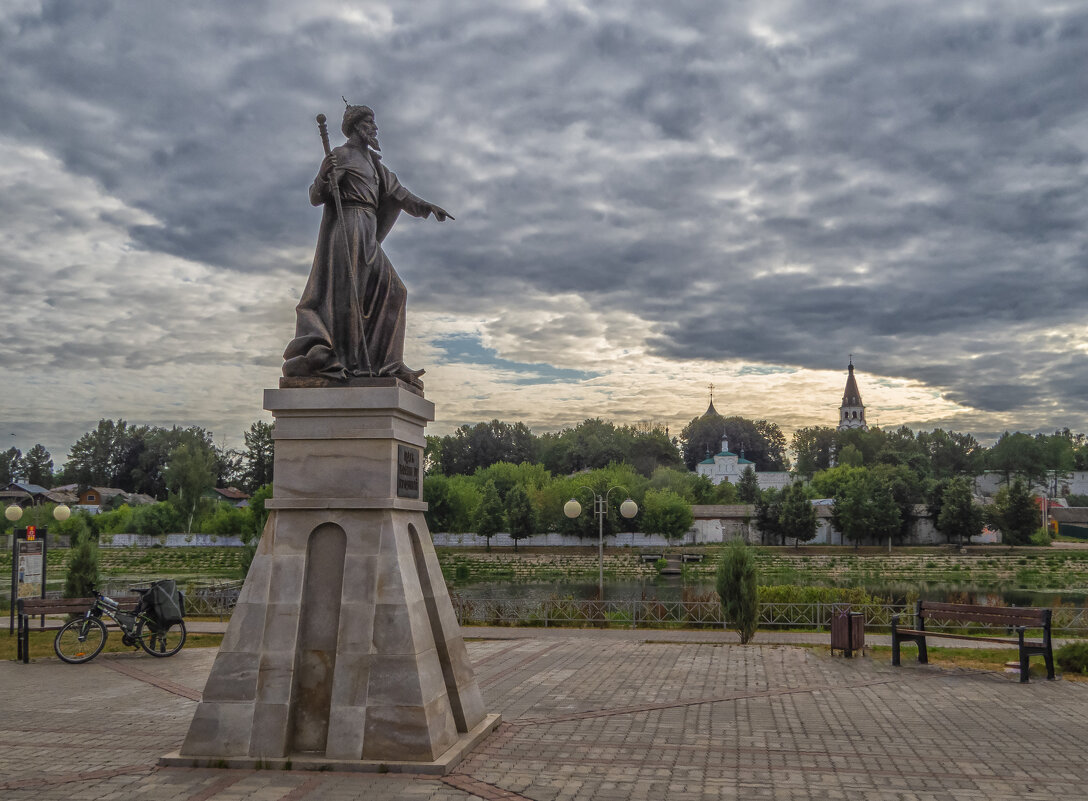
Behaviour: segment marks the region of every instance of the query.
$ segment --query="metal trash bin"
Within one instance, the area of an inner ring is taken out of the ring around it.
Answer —
[[[841,650],[846,658],[851,658],[854,650],[862,651],[865,645],[864,636],[865,626],[864,613],[850,611],[850,606],[841,606],[832,609],[831,630],[831,651]]]

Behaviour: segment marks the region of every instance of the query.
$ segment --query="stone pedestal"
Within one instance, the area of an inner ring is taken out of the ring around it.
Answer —
[[[433,419],[434,405],[399,382],[387,379],[370,386],[265,390],[265,407],[275,415],[275,475],[269,520],[181,752],[163,759],[167,765],[253,765],[445,772],[498,724],[498,716],[486,714],[423,515],[422,468],[425,423]]]

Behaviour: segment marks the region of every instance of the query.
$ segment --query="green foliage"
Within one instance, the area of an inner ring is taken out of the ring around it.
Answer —
[[[669,438],[666,430],[657,426],[620,426],[596,418],[586,420],[574,427],[552,434],[543,434],[538,443],[541,462],[553,473],[567,475],[586,470],[601,469],[614,462],[626,462],[640,475],[648,477],[659,467],[680,467],[681,461],[676,446]]]
[[[836,488],[832,513],[832,523],[845,537],[857,545],[868,536],[878,542],[901,533],[902,516],[890,486],[882,480],[880,474],[863,468],[854,468]]]
[[[947,537],[950,542],[954,539],[961,543],[969,541],[971,537],[980,535],[983,527],[983,516],[982,509],[974,503],[970,479],[961,476],[949,479],[942,495],[940,511],[936,521],[936,528]]]
[[[79,598],[90,597],[98,581],[98,549],[97,544],[91,536],[81,536],[77,540],[71,550],[67,573],[64,586],[63,597],[68,598]]]
[[[94,530],[90,522],[91,516],[86,512],[81,510],[75,512],[66,520],[62,522],[51,522],[49,528],[51,532],[70,537],[70,543],[74,545],[80,536],[94,536]],[[50,510],[50,519],[52,515]]]
[[[595,539],[598,534],[598,521],[593,513],[593,501],[591,495],[610,495],[604,526],[605,536],[621,531],[635,531],[640,517],[625,519],[618,513],[618,505],[629,496],[641,507],[649,482],[627,464],[612,464],[605,468],[567,477],[557,478],[549,485],[541,489],[536,495],[537,507],[542,530]],[[566,517],[563,510],[564,504],[573,497],[584,507],[579,517],[571,519]]]
[[[473,475],[473,482],[482,489],[491,480],[495,485],[501,498],[505,499],[510,490],[515,486],[521,486],[527,491],[535,491],[548,483],[551,479],[551,474],[543,465],[524,462],[517,464],[506,462],[497,462],[487,467],[478,469]]]
[[[488,550],[490,550],[490,539],[502,530],[504,522],[505,512],[501,498],[493,481],[488,481],[484,486],[480,503],[474,516],[474,526],[476,534],[486,539]]]
[[[694,519],[690,504],[681,496],[669,489],[660,490],[650,489],[644,494],[642,507],[643,511],[641,528],[645,533],[660,534],[670,539],[682,538],[691,529]]]
[[[247,543],[259,537],[263,532],[269,513],[266,509],[265,502],[273,496],[273,486],[270,482],[256,489],[248,500],[249,521],[250,525],[247,531],[243,533],[243,538]]]
[[[27,482],[48,488],[53,485],[53,461],[48,451],[40,444],[35,444],[27,453],[23,460],[23,474]]]
[[[475,513],[482,499],[482,489],[468,476],[425,475],[423,487],[423,496],[429,507],[425,515],[429,530],[436,532],[465,533],[473,530]]]
[[[203,495],[215,486],[217,465],[215,453],[209,444],[198,437],[191,436],[171,452],[169,462],[164,475],[165,482],[170,491],[170,501],[177,510],[187,534],[192,532],[192,527],[202,508],[208,504]]]
[[[809,477],[818,471],[830,468],[833,462],[837,443],[837,432],[835,428],[824,426],[800,428],[793,435],[791,446],[796,455],[795,471],[800,475]]]
[[[1038,527],[1033,533],[1030,538],[1030,542],[1033,546],[1044,547],[1049,547],[1052,543],[1053,539],[1049,531],[1044,527]]]
[[[750,465],[743,470],[740,478],[737,483],[736,488],[737,498],[744,503],[758,503],[761,496],[761,491],[759,485],[758,478],[754,469]]]
[[[1079,641],[1065,644],[1054,651],[1054,657],[1057,664],[1064,672],[1084,674],[1088,674],[1088,642]]]
[[[661,490],[670,490],[683,498],[691,504],[731,504],[737,501],[736,489],[730,482],[723,482],[718,485],[713,484],[708,477],[681,469],[660,467],[650,477],[649,488]]]
[[[96,516],[95,523],[99,532],[106,534],[129,533],[133,531],[132,519],[133,515],[133,508],[125,504],[112,511],[103,512]]]
[[[722,437],[727,437],[731,453],[741,453],[755,464],[756,470],[765,471],[787,470],[789,465],[786,455],[786,439],[777,424],[764,420],[753,421],[737,416],[726,418],[715,414],[705,415],[691,420],[681,433],[683,461],[689,470],[694,470],[696,464],[704,459],[708,453],[712,455],[720,452]]]
[[[0,454],[0,486],[5,486],[22,478],[25,468],[22,456],[22,452],[18,448],[12,447]]]
[[[848,444],[839,451],[837,460],[839,464],[846,466],[859,467],[864,464],[864,456],[858,447],[853,444]]]
[[[784,544],[784,534],[780,524],[782,509],[782,500],[781,493],[776,489],[770,488],[757,494],[755,503],[756,509],[755,523],[761,534],[763,544],[773,543],[777,540]]]
[[[1026,485],[1021,479],[1017,478],[1010,485],[1003,487],[996,493],[993,503],[984,510],[984,519],[989,525],[1001,531],[1004,543],[1010,545],[1027,545],[1039,522],[1040,517],[1035,502]]]
[[[257,420],[244,435],[245,451],[242,457],[243,463],[243,485],[248,492],[253,493],[261,487],[272,483],[274,456],[273,424]]]
[[[746,644],[752,639],[758,625],[758,602],[757,572],[754,555],[749,547],[741,540],[733,540],[723,550],[716,574],[716,588],[721,601],[725,618],[732,623],[739,633],[741,644]]]
[[[1043,442],[1029,435],[1018,432],[1010,433],[1006,431],[989,451],[986,456],[986,465],[988,469],[1003,472],[1007,483],[1015,476],[1029,485],[1042,480],[1047,472],[1047,456],[1043,446]]]
[[[252,531],[253,523],[252,514],[246,509],[238,508],[226,503],[215,503],[210,513],[201,518],[198,524],[198,529],[201,533],[219,536],[242,536],[248,532]]]
[[[818,524],[816,511],[806,494],[804,486],[799,483],[794,483],[783,488],[781,494],[780,508],[778,520],[779,529],[783,538],[794,538],[796,542],[807,542],[813,539],[816,535]]]
[[[516,549],[518,540],[529,536],[536,531],[536,514],[527,491],[521,484],[514,484],[507,493],[505,501],[507,525],[510,535],[514,540]]]
[[[497,462],[509,462],[513,464],[533,461],[535,454],[535,438],[524,423],[508,424],[495,419],[488,423],[479,423],[473,426],[462,425],[454,434],[442,437],[437,463],[445,475],[470,475]]]
[[[145,535],[161,535],[176,531],[179,524],[178,516],[174,508],[168,502],[158,502],[160,503],[142,505],[133,508],[126,531],[133,533]]]

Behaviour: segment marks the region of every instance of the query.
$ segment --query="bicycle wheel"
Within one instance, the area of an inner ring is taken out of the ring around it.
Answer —
[[[66,663],[77,664],[89,661],[99,654],[104,647],[107,636],[107,630],[101,620],[92,617],[72,620],[59,630],[54,641],[54,649],[58,657]]]
[[[137,625],[135,636],[142,649],[149,654],[156,657],[167,657],[176,654],[182,647],[186,638],[186,629],[183,621],[166,627],[147,625],[149,621],[145,618],[141,618]]]

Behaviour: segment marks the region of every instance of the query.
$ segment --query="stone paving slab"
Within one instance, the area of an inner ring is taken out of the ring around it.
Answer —
[[[467,629],[468,649],[488,708],[502,713],[504,724],[447,777],[435,777],[155,767],[158,757],[179,747],[214,657],[214,649],[186,649],[171,659],[108,653],[81,667],[43,658],[28,665],[0,662],[0,798],[13,800],[297,801],[474,799],[702,801],[706,799],[866,799],[873,801],[1080,799],[1087,797],[1088,685],[1065,681],[1020,683],[1005,674],[905,664],[900,670],[867,658],[841,659],[818,649],[765,644],[746,646],[668,635],[668,643],[606,632],[502,629],[503,638],[480,639],[481,629]]]

